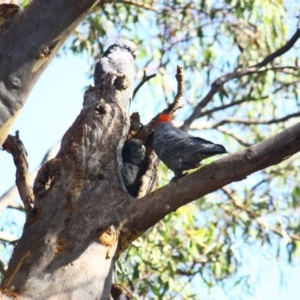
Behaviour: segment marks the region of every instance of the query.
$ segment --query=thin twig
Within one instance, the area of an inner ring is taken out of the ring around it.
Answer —
[[[3,145],[3,149],[12,155],[16,166],[16,184],[18,188],[19,193],[24,205],[26,213],[28,214],[33,206],[34,198],[33,191],[30,182],[28,168],[28,164],[26,158],[27,154],[23,144],[19,137],[19,133],[20,132],[16,131],[16,136],[9,135],[5,141]]]
[[[11,243],[17,240],[18,240],[18,238],[8,233],[1,231],[0,234],[0,239],[1,241]]]
[[[177,83],[177,93],[173,102],[173,103],[170,104],[167,109],[162,112],[165,113],[166,113],[170,115],[171,117],[176,111],[182,107],[181,103],[180,105],[184,90],[184,80],[182,68],[179,66],[177,66],[177,73],[175,77],[176,77]]]
[[[180,103],[181,101],[184,89],[184,78],[182,68],[183,67],[177,66],[177,72],[176,76],[177,82],[177,93],[173,102],[164,110],[160,113],[155,116],[147,125],[143,126],[139,132],[137,134],[137,138],[138,138],[145,142],[148,138],[151,133],[153,132],[155,124],[157,121],[160,114],[167,114],[171,116],[179,109],[182,107]]]
[[[238,100],[231,102],[230,103],[215,107],[209,110],[204,111],[199,114],[199,118],[204,116],[211,115],[211,114],[231,107],[234,106],[241,104],[245,102],[248,102],[246,103],[253,101],[263,100],[268,98],[270,96],[261,96],[263,97],[255,98],[248,98],[246,97],[239,100]]]
[[[251,144],[247,142],[242,138],[238,135],[228,130],[222,126],[220,126],[219,128],[218,126],[218,131],[219,131],[228,136],[234,139],[240,144],[246,147],[252,146],[251,145]]]
[[[199,114],[198,118],[205,116],[210,115],[214,113],[219,111],[223,111],[225,109],[241,104],[246,102],[248,103],[254,101],[264,100],[268,98],[269,96],[270,95],[265,95],[258,98],[249,98],[245,97],[235,101],[231,102],[230,103],[215,107],[211,109],[207,110],[204,111]],[[274,90],[271,94],[275,94],[279,91],[292,85],[298,84],[300,80],[296,80],[291,82],[290,82],[282,84],[282,85]],[[191,124],[190,129],[193,129],[193,125],[192,126]]]
[[[287,115],[281,118],[276,119],[264,120],[251,120],[236,118],[230,117],[226,119],[221,120],[221,121],[213,123],[203,123],[199,126],[197,128],[198,130],[207,129],[214,129],[226,124],[232,124],[253,125],[267,125],[279,123],[284,122],[292,118],[298,117],[300,116],[300,112],[296,113],[295,113]]]
[[[270,62],[274,60],[276,58],[282,55],[291,49],[299,38],[300,36],[300,14],[298,17],[297,29],[293,36],[292,37],[284,46],[267,56],[267,57],[257,64],[252,67],[260,68],[266,65]]]
[[[257,72],[261,68],[265,66],[279,56],[291,49],[300,36],[300,21],[298,21],[297,29],[295,33],[289,41],[282,47],[278,50],[267,56],[267,57],[257,64],[244,69],[239,71],[238,70],[233,72],[228,73],[218,78],[212,83],[210,91],[206,95],[198,104],[188,119],[184,123],[181,128],[182,130],[187,131],[194,120],[199,117],[199,115],[204,107],[213,99],[214,95],[220,91],[225,83],[233,79],[240,78],[246,75],[249,75]]]
[[[143,77],[141,81],[138,85],[134,90],[133,94],[133,98],[132,98],[133,100],[135,96],[138,91],[143,85],[146,82],[152,78],[156,76],[156,74],[153,74],[148,76],[147,77],[146,72],[144,69],[143,73]]]

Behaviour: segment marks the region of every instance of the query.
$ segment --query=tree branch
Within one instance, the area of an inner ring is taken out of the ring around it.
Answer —
[[[222,126],[221,126],[217,128],[217,130],[230,137],[234,139],[240,144],[246,147],[248,147],[252,145],[246,141],[240,136],[239,135],[228,130]]]
[[[156,74],[148,75],[147,77],[146,72],[144,69],[143,73],[143,77],[141,81],[138,85],[134,90],[132,99],[134,99],[135,96],[138,91],[143,85],[146,82],[152,78],[156,76]]]
[[[0,74],[0,145],[2,145],[15,119],[26,100],[28,95],[35,83],[71,33],[78,25],[92,8],[100,1],[98,0],[85,0],[81,1],[65,0],[54,0],[46,2],[42,0],[34,0],[29,4],[25,10],[19,10],[13,17],[13,21],[6,21],[4,33],[2,23],[1,27],[0,52],[1,53]]]
[[[265,66],[279,56],[282,55],[292,48],[295,43],[300,37],[300,22],[298,22],[297,29],[292,37],[283,47],[271,54],[267,56],[267,57],[257,64],[244,69],[239,71],[238,70],[233,72],[228,73],[218,78],[212,83],[210,91],[206,95],[198,104],[188,119],[184,123],[181,128],[182,130],[187,131],[194,120],[198,118],[203,108],[213,99],[214,95],[220,91],[223,87],[225,83],[231,80],[255,73],[261,68]]]
[[[142,140],[145,141],[148,139],[149,135],[153,132],[156,121],[157,122],[158,118],[161,113],[168,114],[171,116],[179,109],[183,106],[180,105],[184,89],[184,78],[182,68],[183,67],[177,66],[177,72],[176,76],[177,82],[177,93],[175,97],[173,102],[162,112],[156,115],[147,125],[143,126],[139,132],[137,133],[137,137]]]
[[[300,36],[300,14],[298,17],[297,29],[296,31],[290,40],[282,47],[276,51],[267,56],[267,57],[257,64],[252,67],[259,68],[260,68],[266,65],[272,61],[276,58],[282,55],[291,49],[299,38]]]
[[[230,102],[230,103],[219,106],[213,108],[200,113],[198,117],[199,118],[205,116],[210,115],[216,112],[225,110],[225,109],[238,105],[242,104],[242,103],[255,101],[267,99],[270,96],[261,96],[263,97],[255,98],[250,98],[246,97],[235,101]],[[191,128],[192,124],[190,127]]]
[[[176,77],[177,83],[177,93],[173,102],[169,105],[167,109],[162,112],[165,113],[166,113],[172,116],[176,111],[182,107],[181,102],[184,90],[184,78],[182,68],[183,67],[177,66],[177,73],[175,77]]]
[[[221,121],[213,123],[201,123],[201,125],[195,127],[195,126],[192,128],[197,128],[197,130],[210,129],[218,128],[220,126],[227,124],[232,124],[253,125],[267,125],[279,123],[284,122],[292,118],[298,117],[300,116],[300,112],[296,113],[295,113],[287,115],[281,118],[266,120],[250,120],[238,118],[229,117],[229,118],[221,120]]]
[[[16,203],[12,203],[19,194],[18,193],[17,186],[15,185],[8,190],[0,197],[0,211],[6,208],[7,207],[19,209],[22,207],[21,204]],[[42,161],[40,166],[35,170],[29,174],[29,185],[32,186],[35,178],[38,172],[38,171],[43,164],[53,158],[57,153],[60,147],[60,142],[58,142],[52,147],[48,151],[45,155]]]
[[[128,217],[124,224],[124,226],[139,235],[144,232],[168,214],[182,206],[203,196],[215,191],[224,186],[232,182],[243,180],[249,175],[253,173],[279,163],[288,157],[300,151],[300,123],[297,124],[260,143],[254,145],[243,151],[230,155],[203,167],[196,171],[183,177],[175,182],[171,182],[166,186],[142,198],[138,201],[132,201],[128,207],[124,207],[124,212]]]
[[[29,174],[28,169],[28,164],[26,158],[27,154],[23,144],[19,137],[19,132],[17,131],[15,136],[9,135],[5,141],[3,145],[3,149],[12,155],[17,169],[16,172],[16,184],[18,188],[19,193],[24,205],[27,216],[33,206],[34,198],[32,188],[30,184]]]
[[[18,238],[8,233],[4,232],[0,232],[0,240],[4,242],[10,243],[14,243],[13,242],[18,240]]]

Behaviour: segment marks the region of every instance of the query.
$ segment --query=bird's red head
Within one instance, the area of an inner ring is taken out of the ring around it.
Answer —
[[[171,117],[169,115],[165,114],[160,114],[156,123],[155,122],[155,126],[156,126],[163,122],[171,122]]]

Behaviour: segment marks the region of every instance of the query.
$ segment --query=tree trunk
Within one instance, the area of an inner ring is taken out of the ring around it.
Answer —
[[[39,0],[32,0],[25,10],[21,10],[16,4],[7,4],[0,0],[0,91],[0,146],[4,142],[11,126],[17,117],[29,94],[35,83],[62,46],[71,33],[85,17],[88,13],[100,0],[84,0],[80,1],[66,0],[53,0],[49,1]]]
[[[14,251],[2,287],[4,292],[9,289],[9,295],[13,294],[23,299],[94,299],[108,300],[111,284],[112,272],[118,250],[118,239],[121,221],[120,205],[126,205],[132,198],[124,190],[119,170],[122,166],[121,151],[129,129],[129,116],[122,106],[122,96],[133,86],[131,81],[128,85],[127,77],[119,77],[115,74],[109,72],[97,88],[91,87],[85,92],[83,108],[79,116],[63,138],[61,148],[56,158],[45,164],[38,173],[34,186],[35,202],[35,207],[28,216],[23,234]]]

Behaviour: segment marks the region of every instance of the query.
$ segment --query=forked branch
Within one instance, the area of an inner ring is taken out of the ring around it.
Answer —
[[[177,67],[177,71],[176,75],[177,83],[177,93],[175,97],[173,102],[164,110],[156,115],[149,123],[141,128],[137,135],[139,139],[143,140],[145,141],[153,131],[154,129],[155,123],[157,122],[158,118],[161,113],[167,114],[171,116],[173,116],[176,111],[182,107],[181,105],[181,101],[184,90],[184,79],[182,67],[178,66]]]
[[[194,120],[198,118],[203,108],[207,106],[207,105],[213,98],[215,94],[222,90],[224,84],[233,79],[241,78],[241,77],[255,73],[257,73],[261,68],[265,66],[276,58],[282,55],[291,49],[296,42],[300,36],[300,16],[299,19],[296,31],[290,40],[282,47],[269,55],[260,62],[254,65],[241,70],[237,70],[233,72],[228,73],[219,77],[212,83],[209,91],[206,95],[198,104],[191,115],[187,119],[184,123],[181,128],[182,130],[187,131]]]
[[[146,75],[146,73],[144,69],[142,80],[141,78],[141,80],[137,87],[134,90],[132,99],[134,99],[135,96],[138,91],[143,85],[145,83],[151,79],[152,78],[156,76],[156,74]]]

